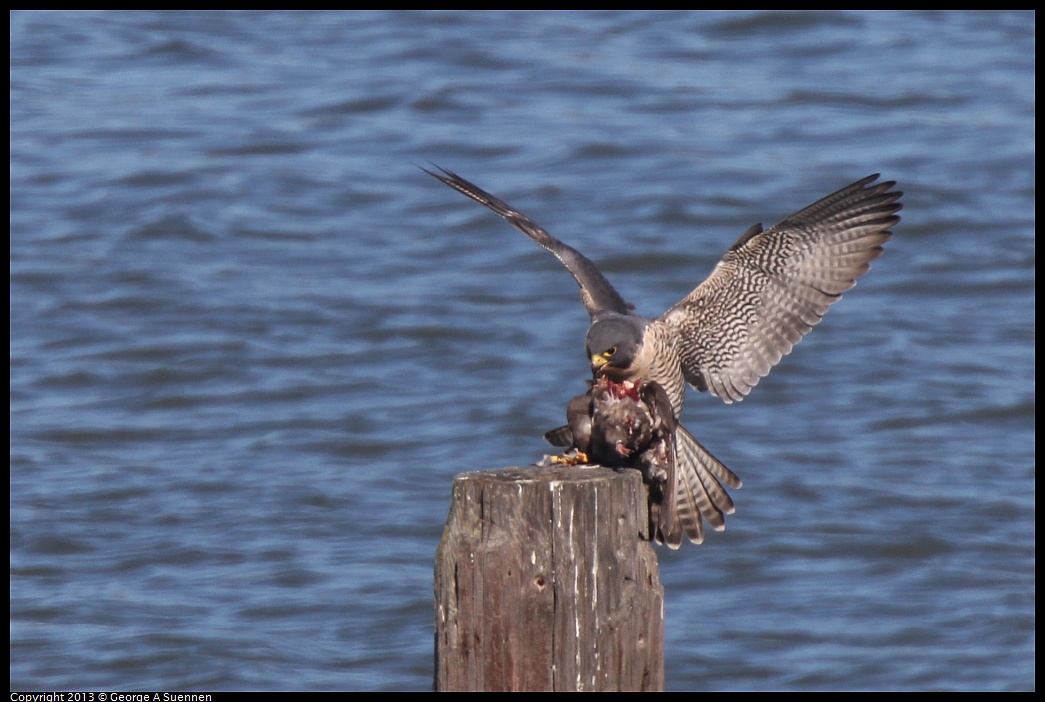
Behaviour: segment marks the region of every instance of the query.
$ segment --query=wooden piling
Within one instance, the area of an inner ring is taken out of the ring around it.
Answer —
[[[649,541],[646,489],[637,470],[555,466],[548,468],[529,467],[460,474],[454,479],[452,505],[435,563],[435,689],[441,691],[661,691],[663,687],[663,595],[655,552]]]

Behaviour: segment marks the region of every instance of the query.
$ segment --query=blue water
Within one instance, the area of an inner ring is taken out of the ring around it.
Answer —
[[[1035,15],[1029,12],[45,13],[11,13],[10,666],[12,689],[429,689],[432,676],[432,568],[456,472],[531,463],[547,451],[540,434],[562,421],[566,400],[583,389],[585,312],[560,264],[497,218],[417,170],[434,161],[497,193],[593,258],[640,312],[655,317],[700,282],[736,236],[757,220],[767,224],[872,171],[901,182],[906,209],[883,258],[745,402],[730,406],[691,392],[684,420],[705,445],[745,480],[726,532],[660,557],[667,609],[668,689],[1034,689],[1035,638],[1034,280]]]

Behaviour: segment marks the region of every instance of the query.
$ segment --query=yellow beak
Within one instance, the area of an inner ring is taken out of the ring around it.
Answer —
[[[604,354],[595,354],[591,356],[591,364],[593,369],[598,370],[609,362],[609,357]]]

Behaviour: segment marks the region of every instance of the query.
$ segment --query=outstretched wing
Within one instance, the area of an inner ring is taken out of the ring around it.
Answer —
[[[667,325],[676,336],[685,380],[699,390],[708,390],[728,403],[739,401],[818,323],[827,310],[882,253],[881,245],[891,237],[889,229],[899,221],[901,191],[894,191],[895,181],[875,184],[877,173],[829,195],[765,231],[755,224],[736,241],[706,280],[654,323]]]
[[[599,312],[611,311],[623,314],[629,314],[634,308],[623,299],[591,261],[576,250],[553,237],[530,219],[501,200],[453,172],[436,166],[442,173],[438,173],[422,168],[425,172],[465,195],[485,206],[503,218],[542,247],[554,254],[565,266],[573,276],[581,288],[581,299],[590,316],[594,317]]]

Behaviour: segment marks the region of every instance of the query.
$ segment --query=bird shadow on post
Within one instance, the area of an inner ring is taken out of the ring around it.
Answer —
[[[655,551],[649,540],[647,490],[639,471],[559,466],[533,467],[462,473],[454,479],[452,504],[435,564],[435,690],[446,691],[661,691],[663,687],[664,598]]]

